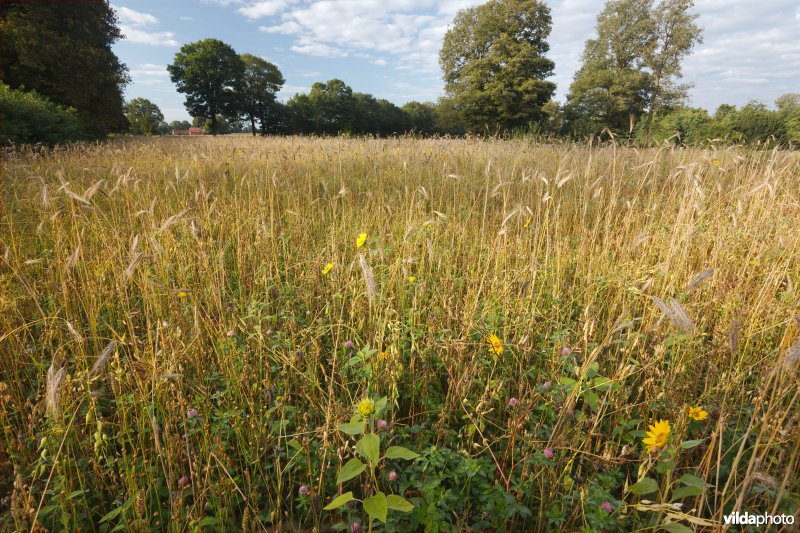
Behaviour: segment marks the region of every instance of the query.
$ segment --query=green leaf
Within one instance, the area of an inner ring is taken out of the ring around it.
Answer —
[[[348,368],[356,365],[362,363],[362,359],[359,355],[352,357],[347,361],[346,365],[345,363],[345,368]]]
[[[689,486],[704,488],[711,485],[706,484],[704,480],[696,476],[687,473],[687,474],[682,475],[678,481],[683,484]]]
[[[364,432],[365,428],[365,421],[357,421],[359,422],[354,422],[339,424],[337,427],[339,430],[349,435],[358,435]]]
[[[568,392],[572,392],[577,382],[574,379],[566,377],[561,377],[560,376],[559,381],[560,384],[565,386]]]
[[[667,524],[662,524],[661,528],[672,533],[693,533],[692,529],[678,522],[671,522]]]
[[[599,364],[596,360],[595,362],[591,363],[587,369],[586,370],[586,374],[585,374],[588,379],[591,379],[595,377],[599,371]]]
[[[587,403],[592,410],[593,411],[597,411],[598,407],[599,396],[595,393],[587,389],[584,394],[584,398]]]
[[[383,397],[375,401],[375,415],[376,417],[381,415],[385,409],[386,407],[387,401],[387,397]]]
[[[693,448],[703,443],[705,439],[699,439],[695,440],[690,440],[684,441],[680,443],[680,447],[684,449],[688,449]]]
[[[352,491],[347,492],[347,493],[340,495],[323,508],[323,510],[332,510],[340,507],[351,501],[355,500]]]
[[[366,469],[366,465],[356,458],[351,458],[344,466],[337,477],[337,483],[343,483],[354,478],[362,473]]]
[[[389,495],[387,498],[388,508],[390,509],[397,510],[403,512],[409,512],[414,509],[414,505],[401,496],[395,495]]]
[[[99,523],[104,523],[114,519],[127,507],[123,505],[111,511],[105,515],[100,519]]]
[[[636,495],[640,496],[658,491],[659,487],[658,483],[651,478],[645,478],[632,485],[629,489],[629,491]]]
[[[287,444],[291,447],[297,450],[302,450],[302,446],[298,440],[294,439],[290,439]]]
[[[679,488],[674,491],[672,497],[672,501],[683,498],[695,496],[702,494],[704,488],[693,486],[684,486]]]
[[[388,511],[388,500],[385,494],[381,492],[379,492],[374,495],[362,501],[365,512],[366,511],[373,519],[378,519],[385,523]]]
[[[371,465],[376,466],[380,457],[380,439],[376,434],[371,433],[363,436],[356,445],[356,451],[370,463]]]
[[[388,459],[397,459],[412,460],[420,456],[419,454],[400,446],[392,446],[387,448],[385,456]]]
[[[609,390],[613,384],[612,380],[606,377],[602,376],[597,376],[592,383],[593,388],[605,392]]]

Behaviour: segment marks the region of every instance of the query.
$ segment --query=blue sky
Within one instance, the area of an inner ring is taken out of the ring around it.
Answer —
[[[399,105],[411,100],[435,100],[442,92],[441,73],[438,66],[438,53],[443,35],[458,9],[482,2],[473,0],[112,0],[126,38],[114,44],[114,51],[129,68],[132,80],[126,91],[126,98],[145,97],[158,104],[168,121],[187,118],[182,95],[176,92],[165,70],[182,44],[212,36],[231,44],[240,53],[251,52],[277,64],[287,80],[280,99],[284,99],[297,92],[308,92],[313,83],[339,77],[356,90],[389,99]],[[695,0],[700,25],[705,28],[704,41],[684,63],[684,81],[694,83],[689,103],[712,110],[722,103],[742,105],[753,98],[768,103],[786,92],[800,92],[800,7],[796,0]],[[586,40],[592,37],[596,15],[602,8],[603,0],[549,0],[553,17],[550,57],[556,62],[557,99],[563,102]]]

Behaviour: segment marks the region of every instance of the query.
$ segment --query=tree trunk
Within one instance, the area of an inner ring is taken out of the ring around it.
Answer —
[[[212,109],[211,120],[211,131],[212,135],[216,136],[217,130],[216,114]]]
[[[656,77],[656,83],[654,89],[648,108],[648,114],[646,122],[644,128],[644,144],[646,147],[649,143],[651,128],[654,116],[655,108],[655,103],[657,100],[660,90],[660,86],[661,76]]]
[[[255,117],[252,115],[250,115],[251,129],[252,136],[256,136]]]

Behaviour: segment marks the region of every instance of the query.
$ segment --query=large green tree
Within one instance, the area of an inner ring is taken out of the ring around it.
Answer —
[[[320,82],[314,83],[308,97],[311,107],[315,133],[322,134],[335,134],[352,131],[355,115],[356,102],[351,88],[346,83],[339,79],[332,79],[324,83]]]
[[[127,125],[123,110],[122,89],[129,80],[126,68],[111,50],[111,44],[122,37],[115,14],[106,0],[87,0],[79,2],[39,2],[4,0],[0,9],[0,31],[2,35],[2,77],[4,82],[13,88],[32,90],[56,103],[74,108],[89,132],[99,134],[125,130]]]
[[[644,69],[644,57],[654,45],[654,21],[651,14],[653,0],[608,0],[598,17],[596,27],[597,37],[586,42],[582,58],[582,65],[570,87],[565,111],[573,130],[579,134],[596,133],[607,127],[616,132],[632,132],[636,120],[642,113],[646,105],[649,76]]]
[[[217,116],[235,117],[238,113],[240,104],[239,91],[246,69],[245,64],[231,46],[217,39],[210,38],[184,45],[174,58],[174,62],[167,67],[171,79],[176,85],[178,92],[186,94],[185,108],[191,116],[209,118],[210,128],[212,135],[217,133]]]
[[[271,123],[275,122],[277,115],[277,93],[286,81],[277,66],[259,57],[246,53],[240,56],[245,66],[245,70],[239,87],[241,104],[240,109],[243,115],[250,123],[252,135],[256,136],[256,121],[260,123],[261,132],[266,133],[269,129]]]
[[[654,23],[654,44],[644,56],[644,64],[651,74],[647,102],[648,113],[645,125],[645,144],[649,141],[650,131],[655,113],[659,109],[672,107],[686,98],[690,85],[678,84],[676,80],[681,77],[681,62],[691,51],[695,45],[702,42],[702,30],[695,22],[698,15],[689,11],[694,7],[694,0],[662,0],[657,6],[653,15]]]
[[[136,134],[145,135],[150,135],[159,133],[159,126],[164,120],[164,116],[156,104],[149,100],[144,98],[136,98],[125,104],[124,111],[129,123],[131,132]]]
[[[545,80],[553,74],[554,62],[546,57],[549,47],[547,41],[552,25],[550,9],[542,0],[491,0],[485,4],[459,11],[452,26],[446,33],[440,55],[440,63],[444,74],[445,90],[471,130],[492,132],[524,127],[543,119],[542,107],[555,92],[555,84]]]
[[[701,40],[701,30],[695,23],[696,15],[690,12],[694,0],[663,0],[657,4],[650,0],[608,0],[597,19],[597,37],[587,41],[582,58],[583,63],[570,87],[565,112],[573,132],[581,134],[590,134],[608,128],[618,134],[632,135],[637,122],[645,115],[644,139],[647,143],[655,114],[659,109],[670,109],[678,106],[686,96],[689,86],[677,83],[681,73],[681,62]]]

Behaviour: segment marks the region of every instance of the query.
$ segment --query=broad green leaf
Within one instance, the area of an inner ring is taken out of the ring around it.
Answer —
[[[388,500],[385,494],[381,492],[379,492],[374,495],[362,501],[365,512],[366,511],[373,519],[378,519],[385,523],[386,521],[388,510]]]
[[[678,522],[672,522],[668,524],[662,524],[661,528],[672,533],[693,533],[693,529],[690,528]]]
[[[691,486],[684,486],[679,488],[674,491],[672,497],[672,501],[683,498],[688,497],[697,496],[702,494],[703,490],[701,487]]]
[[[595,377],[599,371],[599,364],[596,360],[595,362],[591,363],[587,369],[586,370],[586,376],[589,380]]]
[[[295,439],[290,439],[287,444],[291,447],[297,450],[301,450],[302,448],[302,444],[301,446],[300,442]]]
[[[681,476],[679,482],[685,485],[694,487],[705,488],[707,485],[704,480],[696,476],[687,473]]]
[[[560,384],[565,386],[570,393],[574,388],[577,382],[574,379],[566,377],[561,377],[560,376],[559,381]]]
[[[412,460],[420,456],[419,454],[400,446],[392,446],[387,448],[385,456],[388,459],[397,459]]]
[[[345,368],[348,368],[362,363],[362,359],[359,355],[352,357],[347,361],[346,365],[345,363]]]
[[[347,493],[340,495],[323,508],[323,510],[332,510],[342,506],[351,501],[355,500],[352,491],[347,492]]]
[[[589,390],[584,393],[584,398],[589,406],[593,411],[597,411],[598,407],[599,396],[595,393]]]
[[[382,414],[386,407],[387,401],[387,397],[383,397],[375,401],[375,416],[379,416]]]
[[[650,478],[644,478],[633,485],[629,489],[629,491],[636,495],[640,496],[658,491],[659,487],[658,483],[654,480]]]
[[[681,442],[680,447],[684,449],[689,449],[697,446],[703,443],[705,439],[698,439],[696,440],[689,440]]]
[[[365,428],[365,421],[360,421],[358,422],[354,422],[339,424],[337,427],[339,430],[349,435],[358,435],[364,432]]]
[[[337,477],[337,483],[343,483],[361,474],[366,469],[366,465],[356,458],[351,458],[344,466]]]
[[[376,434],[371,433],[363,436],[356,445],[356,451],[370,463],[373,467],[377,465],[380,457],[380,439]]]
[[[100,519],[99,523],[104,523],[114,519],[125,509],[124,505],[114,509],[105,515]]]
[[[606,377],[602,376],[597,376],[593,381],[593,388],[605,392],[609,390],[613,384],[612,380]]]
[[[390,509],[397,510],[403,512],[409,512],[414,509],[414,505],[401,496],[395,495],[390,495],[387,497],[388,507]]]

